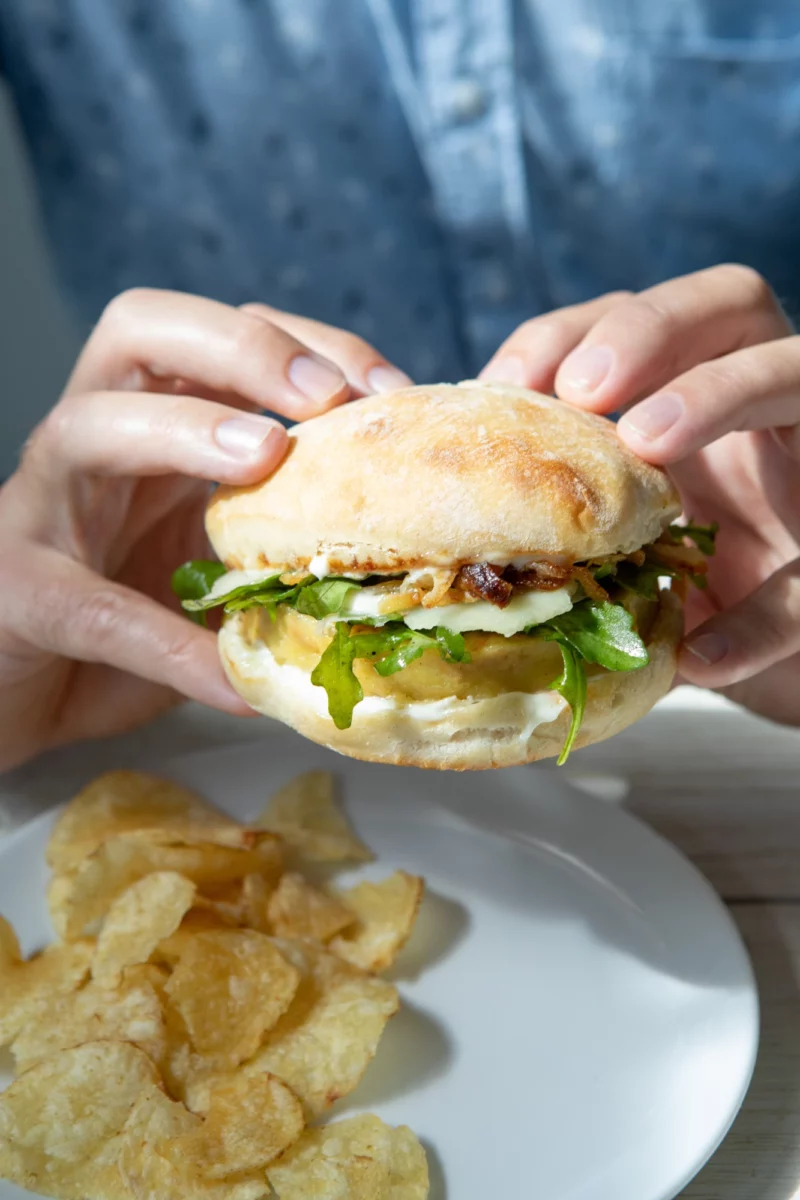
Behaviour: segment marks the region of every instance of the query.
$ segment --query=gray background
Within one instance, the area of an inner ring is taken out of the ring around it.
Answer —
[[[18,451],[29,431],[56,400],[79,345],[57,291],[40,230],[38,213],[12,110],[0,86],[0,478],[5,478],[15,467]]]

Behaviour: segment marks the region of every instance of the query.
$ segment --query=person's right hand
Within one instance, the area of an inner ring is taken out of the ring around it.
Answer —
[[[257,482],[278,465],[288,445],[284,427],[259,413],[263,408],[300,421],[360,394],[402,387],[411,382],[364,341],[350,334],[255,304],[238,309],[197,297],[137,289],[111,302],[79,359],[63,397],[27,443],[19,468],[0,492],[0,768],[7,769],[45,749],[74,740],[111,735],[138,724],[186,696],[237,715],[250,712],[223,677],[213,634],[184,619],[170,590],[171,572],[183,561],[209,554],[202,523],[210,481],[241,485]]]

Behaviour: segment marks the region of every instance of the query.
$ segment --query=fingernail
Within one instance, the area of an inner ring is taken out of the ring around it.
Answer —
[[[730,645],[728,638],[719,633],[708,632],[688,640],[684,644],[684,650],[697,658],[706,665],[713,665],[721,661],[729,653]]]
[[[521,357],[514,355],[510,355],[499,359],[492,363],[488,364],[480,374],[480,379],[487,382],[504,383],[516,386],[525,386],[527,375],[525,363]]]
[[[300,355],[291,360],[288,371],[288,376],[294,387],[308,399],[318,405],[323,404],[345,387],[344,376],[335,368],[316,358],[304,355]]]
[[[214,430],[215,440],[224,451],[234,457],[243,459],[255,457],[271,438],[284,436],[282,432],[271,420],[255,416],[242,416],[222,421]]]
[[[397,368],[389,365],[382,365],[371,368],[366,377],[366,382],[372,391],[378,393],[394,391],[406,387],[413,386],[413,381],[403,372]]]
[[[667,392],[656,395],[638,404],[622,417],[619,423],[620,427],[628,427],[641,437],[652,441],[662,436],[679,421],[685,411],[685,405],[682,395]]]
[[[565,359],[558,372],[558,384],[559,390],[563,387],[589,394],[597,390],[609,374],[614,361],[614,352],[607,346],[595,346],[576,350]]]

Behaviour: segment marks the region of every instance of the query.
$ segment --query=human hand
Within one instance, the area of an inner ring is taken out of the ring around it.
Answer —
[[[767,283],[752,269],[738,265],[723,265],[661,284],[638,294],[617,293],[533,319],[516,330],[485,368],[482,376],[552,392],[571,404],[602,414],[625,410],[617,428],[623,441],[645,460],[668,467],[681,493],[684,512],[701,523],[719,521],[716,556],[709,563],[707,591],[691,591],[687,604],[687,632],[678,664],[681,679],[719,691],[760,714],[789,724],[800,724],[800,364],[800,342]]]
[[[236,715],[250,712],[224,678],[212,633],[186,621],[169,589],[171,573],[182,561],[208,555],[202,518],[211,481],[242,485],[258,481],[278,465],[288,445],[285,428],[257,412],[265,408],[299,421],[362,393],[400,387],[410,382],[371,347],[350,334],[255,304],[241,309],[178,293],[138,290],[121,295],[109,305],[79,359],[62,398],[29,440],[19,467],[0,493],[0,769],[7,769],[42,750],[73,740],[111,735],[138,724],[187,696]]]

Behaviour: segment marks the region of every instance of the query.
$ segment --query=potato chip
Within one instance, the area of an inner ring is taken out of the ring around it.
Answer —
[[[195,899],[196,887],[191,881],[173,872],[157,872],[144,877],[133,884],[112,903],[99,936],[92,968],[93,977],[106,986],[114,986],[125,967],[147,962],[158,944],[175,932]]]
[[[128,1200],[258,1200],[268,1192],[263,1171],[245,1174],[233,1181],[216,1182],[202,1178],[200,1163],[175,1162],[168,1154],[171,1144],[183,1138],[190,1138],[203,1127],[198,1117],[189,1113],[184,1107],[153,1088],[139,1100],[132,1111],[119,1140],[117,1159],[119,1176],[124,1184]]]
[[[2,980],[5,974],[12,968],[20,964],[22,957],[18,939],[12,926],[4,917],[0,916],[0,980]]]
[[[267,1172],[279,1200],[426,1200],[429,1192],[428,1168],[424,1150],[411,1130],[404,1126],[391,1129],[376,1116],[362,1115],[307,1131]]]
[[[419,910],[424,890],[424,879],[398,870],[378,884],[366,881],[340,894],[341,901],[357,916],[358,923],[331,943],[331,949],[351,963],[366,970],[381,971],[389,967],[410,936]]]
[[[277,877],[281,870],[281,851],[278,839],[263,831],[258,834],[259,842],[250,849],[239,849],[209,844],[185,845],[154,844],[126,836],[112,838],[101,845],[71,873],[54,876],[47,894],[52,923],[61,937],[71,940],[87,932],[94,932],[116,898],[130,886],[152,872],[171,871],[184,876],[199,886],[235,881],[253,873]]]
[[[188,790],[172,782],[136,771],[120,770],[106,773],[88,785],[67,805],[55,825],[47,849],[47,862],[59,873],[75,867],[108,839],[124,834],[145,835],[149,833],[178,842],[203,842],[246,848],[252,844],[253,831],[240,825]]]
[[[155,948],[150,960],[156,964],[163,964],[171,968],[175,966],[182,955],[198,933],[225,931],[231,928],[230,924],[221,918],[212,909],[194,908],[187,913],[178,929]]]
[[[155,1067],[141,1051],[125,1043],[96,1042],[60,1052],[19,1077],[0,1098],[0,1175],[29,1189],[73,1200],[85,1195],[112,1200],[125,1196],[116,1167],[116,1140],[138,1099],[159,1084]]]
[[[271,930],[268,914],[269,901],[274,889],[274,884],[262,875],[250,874],[242,882],[241,904],[242,908],[242,924],[246,927],[270,934]]]
[[[355,922],[355,914],[335,898],[316,888],[299,875],[288,873],[283,875],[267,906],[267,917],[276,936],[287,938],[308,938],[326,942]]]
[[[35,1019],[27,1023],[11,1045],[18,1071],[26,1071],[39,1062],[65,1049],[96,1041],[110,1041],[127,1042],[137,1046],[155,1063],[162,1062],[167,1048],[165,1024],[160,999],[149,974],[153,968],[132,967],[126,971],[116,987],[106,987],[93,980],[78,991],[52,997],[43,1004]]]
[[[300,859],[311,862],[370,861],[374,856],[352,830],[345,816],[337,806],[334,797],[334,779],[328,771],[310,771],[298,776],[286,784],[272,797],[257,824],[280,835]]]
[[[301,1100],[309,1117],[317,1117],[339,1098],[348,1094],[355,1088],[375,1053],[386,1023],[400,1006],[396,988],[384,981],[366,974],[313,943],[277,941],[282,953],[298,968],[302,977],[293,1002],[269,1034],[261,1050],[243,1069],[248,1076],[265,1070],[284,1081]],[[202,1086],[190,1089],[189,1107],[203,1108]]]
[[[83,941],[68,945],[56,944],[25,962],[20,958],[17,940],[10,925],[0,918],[0,1036],[0,1046],[10,1043],[27,1022],[35,1018],[43,1004],[51,998],[75,990],[89,973],[94,947],[93,942]]]
[[[220,884],[206,884],[196,897],[195,904],[196,908],[214,912],[226,926],[247,926],[247,905],[244,893],[244,879]]]
[[[265,935],[254,931],[228,929],[197,934],[188,941],[165,988],[169,1000],[184,1021],[193,1048],[203,1056],[214,1059],[219,1065],[234,1066],[255,1053],[264,1037],[290,1005],[300,978],[300,972],[288,962]]]
[[[215,1084],[210,1088],[208,1112],[201,1126],[171,1142],[163,1151],[176,1165],[193,1166],[207,1179],[218,1179],[248,1171],[261,1170],[297,1140],[304,1129],[302,1106],[287,1086],[267,1073],[249,1079],[239,1074]]]

